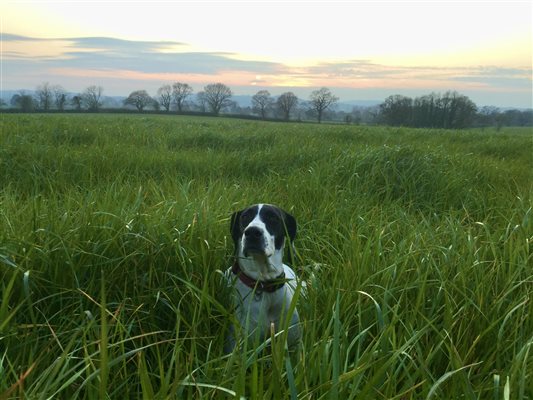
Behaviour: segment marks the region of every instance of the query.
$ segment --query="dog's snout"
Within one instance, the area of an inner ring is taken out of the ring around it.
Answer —
[[[263,233],[259,228],[255,227],[250,227],[246,229],[244,233],[246,238],[253,239],[257,239],[261,237],[262,237]]]

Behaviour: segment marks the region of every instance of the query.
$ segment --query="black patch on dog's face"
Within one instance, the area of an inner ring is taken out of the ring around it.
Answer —
[[[246,228],[256,217],[259,211],[259,216],[270,235],[274,236],[275,240],[275,248],[279,250],[283,246],[285,237],[287,235],[292,243],[296,236],[297,226],[295,218],[278,207],[266,204],[262,206],[260,212],[259,205],[255,205],[240,211],[234,213],[231,218],[230,225],[230,230],[235,246],[235,255],[238,251],[238,244]]]
[[[232,214],[230,224],[230,229],[233,241],[236,246],[238,242],[242,236],[245,227],[254,219],[257,214],[258,205],[256,205],[240,211],[238,211]]]
[[[264,223],[268,231],[275,239],[275,249],[280,250],[284,243],[284,239],[287,233],[292,243],[296,234],[296,225],[294,218],[279,208],[269,205],[264,205],[261,209],[259,214],[261,219]],[[293,222],[290,222],[291,218]]]

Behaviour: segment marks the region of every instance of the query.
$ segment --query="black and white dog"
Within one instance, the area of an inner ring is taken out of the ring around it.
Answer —
[[[283,262],[284,247],[288,236],[291,248],[296,235],[297,226],[295,218],[278,207],[267,204],[257,204],[232,214],[230,228],[235,247],[235,260],[233,266],[226,271],[226,275],[230,280],[234,288],[234,300],[236,316],[239,326],[232,326],[225,348],[227,353],[232,351],[236,344],[236,338],[248,339],[251,343],[259,344],[271,336],[273,327],[276,332],[287,328],[287,342],[289,349],[294,349],[299,342],[301,336],[298,313],[292,302],[297,285],[295,272]]]

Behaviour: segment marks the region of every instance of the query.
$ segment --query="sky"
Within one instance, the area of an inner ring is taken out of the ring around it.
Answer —
[[[290,90],[303,99],[319,87],[327,87],[343,101],[362,100],[384,100],[388,95],[399,94],[414,97],[434,92],[443,93],[451,89],[468,96],[479,106],[532,108],[532,1],[526,1],[280,1],[98,1],[19,1],[2,0],[0,7],[1,90],[31,90],[45,82],[61,85],[69,92],[80,92],[90,85],[102,86],[107,96],[127,96],[131,91],[144,89],[154,96],[161,85],[177,82],[189,83],[197,93],[208,83],[223,82],[237,95],[251,95],[266,89],[274,96]]]

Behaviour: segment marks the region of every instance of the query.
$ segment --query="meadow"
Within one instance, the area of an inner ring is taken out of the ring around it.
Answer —
[[[279,123],[202,117],[123,115],[12,115],[0,115],[0,399],[222,399],[533,399],[533,275],[531,245],[533,238],[533,133],[530,129],[474,130],[454,131],[361,126]],[[233,247],[229,233],[230,213],[256,202],[275,203],[293,214],[299,223],[294,268],[309,286],[298,302],[304,334],[300,359],[287,357],[283,344],[274,339],[270,353],[249,351],[224,356],[222,349],[231,314],[221,272],[230,265]]]

